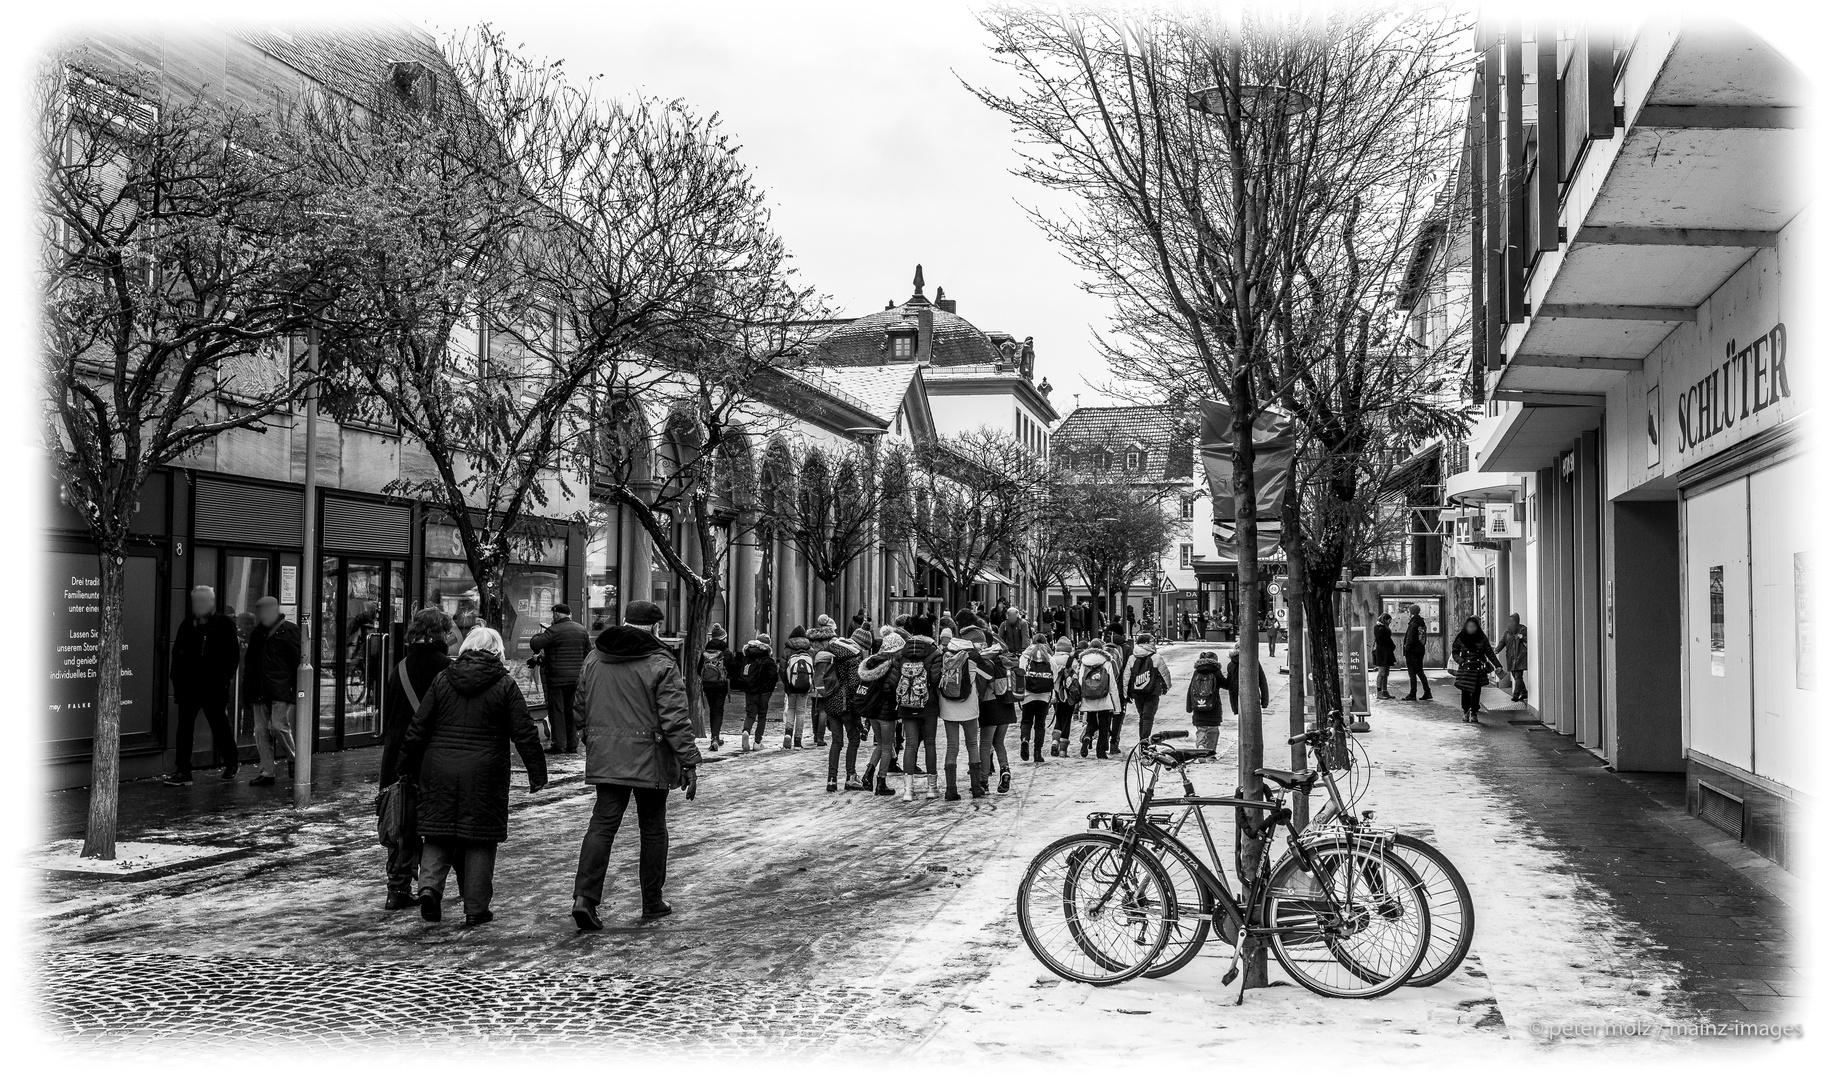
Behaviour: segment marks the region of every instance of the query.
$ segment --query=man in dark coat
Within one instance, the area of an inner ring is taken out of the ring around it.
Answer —
[[[1222,684],[1227,691],[1232,712],[1238,716],[1239,712],[1240,662],[1240,650],[1237,648],[1230,650],[1227,666],[1222,678]],[[1260,692],[1260,703],[1262,710],[1269,705],[1269,689],[1265,673],[1265,664],[1258,664],[1257,669]]]
[[[179,627],[171,650],[171,682],[177,706],[175,771],[163,782],[168,786],[189,786],[192,782],[192,754],[195,719],[201,710],[211,731],[213,755],[211,768],[222,768],[221,779],[233,780],[239,764],[229,706],[241,655],[235,621],[217,611],[214,589],[201,585],[191,591],[191,614]]]
[[[530,793],[546,784],[546,763],[540,740],[519,687],[504,666],[504,649],[499,633],[483,625],[466,634],[460,658],[433,680],[402,741],[400,773],[418,784],[418,829],[423,839],[419,874],[421,915],[427,921],[439,921],[446,871],[456,869],[467,925],[487,924],[493,917],[490,909],[497,845],[507,838],[511,774],[510,747],[512,742],[527,768]]]
[[[383,688],[384,729],[378,788],[385,789],[397,781],[402,745],[421,703],[425,700],[437,675],[451,665],[448,637],[456,629],[452,619],[438,608],[427,608],[416,613],[408,628],[404,658],[387,675]],[[404,843],[389,849],[386,910],[400,910],[416,903],[415,879],[422,852],[417,826]]]
[[[1421,615],[1419,606],[1415,604],[1410,606],[1410,616],[1404,638],[1402,648],[1408,674],[1409,692],[1403,700],[1431,700],[1431,695],[1424,669],[1426,625]]]
[[[255,601],[257,624],[250,634],[242,661],[243,698],[252,704],[254,733],[259,760],[259,772],[249,786],[271,786],[275,785],[276,741],[296,770],[296,751],[293,728],[297,673],[302,651],[299,627],[284,618],[277,599],[267,595]]]
[[[577,735],[571,724],[579,672],[591,647],[590,637],[585,628],[570,618],[570,606],[556,603],[552,608],[553,621],[530,639],[529,647],[541,656],[551,740],[550,753],[577,753]]]
[[[1391,615],[1384,611],[1378,618],[1373,630],[1373,651],[1372,662],[1377,671],[1377,698],[1392,700],[1388,687],[1390,670],[1396,660],[1395,645],[1390,629]]]
[[[672,787],[684,788],[688,800],[695,798],[700,754],[695,741],[682,675],[670,648],[652,633],[664,613],[649,601],[635,601],[626,608],[624,625],[608,628],[599,636],[581,674],[574,715],[585,742],[586,782],[597,787],[596,803],[582,843],[574,890],[573,919],[582,931],[603,928],[597,913],[614,839],[632,797],[636,803],[640,839],[639,874],[643,918],[667,916],[672,908],[663,900],[669,842],[666,824],[667,797]]]

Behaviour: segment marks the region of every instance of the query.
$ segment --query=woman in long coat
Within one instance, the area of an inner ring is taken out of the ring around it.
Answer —
[[[460,657],[434,680],[403,740],[401,773],[418,781],[418,826],[423,838],[419,875],[421,916],[427,921],[439,921],[446,871],[455,868],[468,926],[490,922],[496,848],[507,837],[510,777],[509,747],[513,742],[527,769],[531,794],[546,784],[546,765],[539,737],[519,688],[504,666],[504,647],[499,633],[487,627],[476,627],[465,637]]]

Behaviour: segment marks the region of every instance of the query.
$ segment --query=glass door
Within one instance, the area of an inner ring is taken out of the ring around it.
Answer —
[[[384,726],[381,690],[388,670],[397,654],[405,616],[404,564],[395,560],[332,556],[324,559],[321,574],[321,617],[318,642],[318,712],[322,730],[335,750],[379,742]]]

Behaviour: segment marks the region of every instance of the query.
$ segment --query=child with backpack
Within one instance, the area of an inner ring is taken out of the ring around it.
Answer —
[[[874,727],[874,745],[863,779],[863,787],[877,795],[894,795],[887,779],[894,760],[898,720],[896,706],[896,682],[905,640],[902,634],[891,628],[881,631],[878,651],[859,660],[857,688],[855,693],[856,715]]]
[[[1170,689],[1170,676],[1164,660],[1157,653],[1153,635],[1142,631],[1137,638],[1130,663],[1124,668],[1127,672],[1122,698],[1132,702],[1137,710],[1140,742],[1149,739],[1161,696]]]
[[[957,788],[959,752],[964,741],[967,751],[971,796],[977,799],[981,794],[978,781],[978,742],[980,715],[979,685],[984,676],[978,648],[972,639],[943,632],[943,656],[939,689],[939,716],[946,728],[947,756],[944,768],[947,801],[959,801],[961,797]]]
[[[1190,713],[1198,745],[1212,750],[1217,747],[1223,715],[1222,699],[1223,677],[1219,659],[1214,651],[1203,651],[1198,655],[1186,695],[1186,707]]]
[[[1018,656],[1018,666],[1012,677],[1019,690],[1020,728],[1020,760],[1031,761],[1034,746],[1036,763],[1041,764],[1044,756],[1044,744],[1049,714],[1056,686],[1056,667],[1051,660],[1052,655],[1045,633],[1032,634],[1030,645]]]
[[[1117,749],[1117,733],[1113,730],[1119,702],[1118,678],[1113,654],[1097,643],[1084,648],[1075,658],[1069,672],[1067,686],[1070,697],[1077,699],[1076,710],[1084,719],[1084,727],[1081,743],[1081,757],[1086,758],[1093,747],[1099,759],[1107,759],[1110,749]]]
[[[900,655],[894,688],[894,701],[904,740],[904,802],[913,801],[917,771],[916,754],[919,743],[926,748],[927,799],[938,798],[935,739],[939,713],[942,654],[934,637],[934,619],[923,613],[912,617],[908,624],[909,635]]]
[[[743,647],[736,682],[745,692],[746,704],[745,720],[741,735],[741,753],[748,753],[761,747],[768,709],[775,690],[777,674],[777,665],[768,633],[761,633]]]
[[[994,637],[982,648],[981,656],[990,666],[991,670],[981,689],[979,747],[977,778],[984,794],[991,777],[995,759],[999,774],[998,794],[1009,793],[1011,780],[1005,739],[1009,728],[1016,720],[1016,656],[1007,651],[1002,637]]]
[[[709,637],[698,664],[702,691],[705,697],[708,714],[709,751],[720,749],[725,706],[737,669],[737,658],[728,643],[725,630],[722,625],[715,624],[710,628]]]
[[[1050,659],[1055,678],[1055,684],[1051,698],[1053,717],[1051,757],[1067,757],[1073,719],[1077,702],[1069,694],[1069,675],[1073,660],[1073,647],[1067,636],[1059,637],[1054,646]]]
[[[802,747],[803,727],[810,721],[810,694],[813,689],[815,676],[812,644],[806,631],[800,624],[792,629],[786,644],[787,652],[782,660],[780,677],[785,696],[783,748]],[[818,728],[815,734],[817,745],[823,744]]]

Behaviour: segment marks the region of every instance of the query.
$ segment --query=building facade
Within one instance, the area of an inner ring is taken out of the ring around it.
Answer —
[[[1467,211],[1472,267],[1471,392],[1486,413],[1471,436],[1470,468],[1446,482],[1449,497],[1477,508],[1506,536],[1498,610],[1520,610],[1534,629],[1527,687],[1541,720],[1617,769],[1684,772],[1692,811],[1785,865],[1795,861],[1793,830],[1818,792],[1804,753],[1821,666],[1815,576],[1821,546],[1803,511],[1817,457],[1805,430],[1817,391],[1816,320],[1805,273],[1815,208],[1801,169],[1807,83],[1770,45],[1742,31],[1673,14],[1629,26],[1483,23],[1463,165],[1473,196]]]

